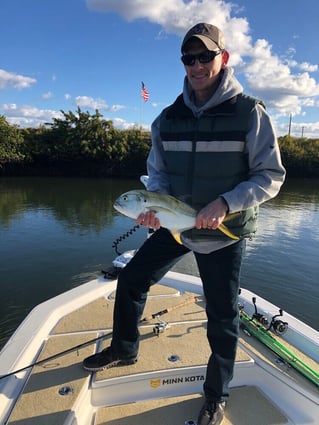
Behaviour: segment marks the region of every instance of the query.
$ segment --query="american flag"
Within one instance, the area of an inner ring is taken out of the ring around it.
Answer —
[[[149,93],[146,88],[143,82],[142,83],[141,95],[145,102],[147,102],[149,99]]]

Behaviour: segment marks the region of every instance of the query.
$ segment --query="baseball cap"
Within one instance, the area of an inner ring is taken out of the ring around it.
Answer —
[[[225,48],[225,42],[223,33],[220,29],[213,25],[205,23],[198,23],[187,32],[184,38],[182,44],[181,49],[182,53],[186,44],[191,38],[195,37],[202,41],[206,48],[211,51],[217,50],[221,50]]]

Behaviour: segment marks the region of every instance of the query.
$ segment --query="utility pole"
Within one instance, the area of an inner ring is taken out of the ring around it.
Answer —
[[[289,125],[288,134],[289,138],[291,134],[291,128],[292,118],[292,114],[290,114]]]

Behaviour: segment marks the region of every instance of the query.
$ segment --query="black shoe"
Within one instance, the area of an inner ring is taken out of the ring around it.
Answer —
[[[226,404],[225,402],[219,402],[221,403],[214,402],[210,402],[206,400],[201,410],[200,411],[197,422],[197,425],[219,425],[222,423],[224,416],[224,412]]]
[[[84,359],[83,364],[84,369],[91,371],[99,371],[105,369],[112,368],[110,367],[129,365],[133,364],[137,362],[137,358],[136,356],[120,358],[118,355],[115,355],[110,346],[100,352],[90,356]]]

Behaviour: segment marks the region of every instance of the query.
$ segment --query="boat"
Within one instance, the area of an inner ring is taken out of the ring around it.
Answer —
[[[117,255],[110,269],[103,272],[101,276],[44,302],[35,307],[17,329],[0,352],[0,425],[144,425],[196,425],[197,416],[203,402],[203,386],[210,349],[206,336],[205,302],[200,277],[171,270],[151,289],[140,325],[141,342],[138,362],[133,365],[117,367],[93,373],[83,370],[82,363],[84,358],[108,346],[112,337],[112,318],[118,273],[136,253],[133,249],[120,254],[117,249],[120,237],[114,245]],[[287,312],[257,294],[242,287],[239,297],[240,334],[230,395],[222,425],[319,425],[319,332]]]
[[[210,351],[206,338],[206,323],[205,306],[200,277],[171,271],[150,291],[143,319],[140,324],[141,340],[139,359],[136,364],[90,373],[81,368],[83,359],[108,345],[112,336],[112,316],[117,279],[109,273],[55,297],[35,307],[25,319],[0,352],[0,423],[14,425],[76,425],[145,425],[151,423],[155,425],[194,425],[203,400],[202,387],[205,377],[206,364]],[[283,311],[275,305],[246,289],[242,289],[239,298],[239,307],[241,328],[231,393],[223,425],[319,425],[319,333],[292,315]],[[113,264],[122,268],[135,252],[129,251],[114,260]]]

